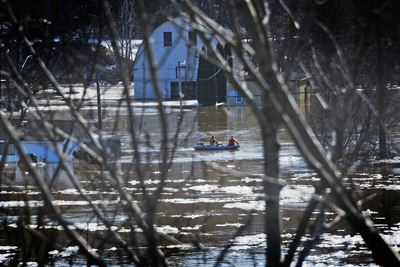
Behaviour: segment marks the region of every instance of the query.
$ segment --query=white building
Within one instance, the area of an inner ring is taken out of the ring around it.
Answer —
[[[159,86],[163,99],[179,99],[179,85],[181,85],[182,97],[186,99],[195,99],[197,95],[197,77],[199,53],[203,46],[201,39],[188,23],[182,18],[177,18],[174,22],[168,21],[158,27],[152,32],[150,40],[152,45],[152,50],[154,57],[154,62],[156,65]],[[143,42],[139,49],[134,62],[134,98],[137,100],[156,100],[155,90],[151,81],[151,76],[149,64],[145,51]]]

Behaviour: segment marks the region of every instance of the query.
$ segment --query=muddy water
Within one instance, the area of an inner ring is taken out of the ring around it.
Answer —
[[[235,240],[224,261],[226,266],[264,266],[265,237],[263,230],[265,220],[262,181],[249,174],[262,174],[263,157],[258,125],[247,108],[211,108],[184,110],[183,115],[177,110],[168,110],[169,135],[178,137],[178,146],[157,207],[156,218],[157,229],[162,233],[171,235],[182,241],[183,245],[165,244],[172,266],[212,266],[228,241]],[[0,240],[0,261],[5,265],[13,258],[21,257],[26,241],[19,238],[19,222],[26,214],[26,205],[30,206],[30,227],[36,229],[40,223],[42,231],[52,234],[60,228],[50,216],[43,220],[42,214],[48,210],[31,177],[18,167],[9,164],[3,173],[2,189],[0,195],[1,220],[6,220]],[[129,128],[127,115],[122,112],[118,120],[114,119],[117,110],[110,108],[104,111],[104,128],[106,133],[120,136],[122,143],[122,156],[119,160],[126,184],[124,188],[137,200],[140,207],[144,209],[143,196],[138,177],[128,170],[135,164],[139,164],[145,168],[144,183],[148,194],[154,193],[160,182],[159,164],[160,160],[159,145],[161,138],[158,115],[155,109],[136,109],[139,126],[140,149],[144,156],[140,162],[132,156],[133,152],[130,142]],[[400,241],[400,224],[399,175],[396,170],[387,171],[384,176],[373,169],[365,169],[349,175],[358,188],[360,197],[372,196],[364,202],[365,214],[372,218],[377,228],[394,249],[399,251]],[[280,194],[283,247],[285,251],[293,238],[297,225],[319,179],[308,167],[283,129],[280,133],[281,150],[280,157],[282,177],[287,183]],[[361,237],[350,229],[346,222],[341,222],[322,234],[306,260],[306,265],[374,265]],[[48,164],[39,170],[54,192],[55,203],[76,229],[82,230],[87,241],[98,246],[106,226],[93,213],[87,202],[79,194],[63,171],[54,180],[52,176],[56,166]],[[108,174],[96,167],[76,160],[70,164],[86,194],[100,205],[119,233],[127,240],[131,240],[131,233],[140,231],[130,229],[129,218],[122,205],[117,189],[108,178]],[[239,139],[241,146],[239,151],[202,152],[193,150],[192,145],[213,133],[221,143],[232,134]],[[58,235],[61,247],[47,249],[47,260],[62,266],[71,262],[77,266],[86,264],[76,249]],[[115,244],[107,241],[99,252],[111,265],[126,261]],[[224,168],[243,172],[242,176],[233,176],[215,170],[203,163],[215,163]],[[328,209],[325,213],[326,222],[336,219],[336,214]],[[96,118],[94,110],[88,109],[83,112],[88,119]],[[235,238],[235,233],[244,226],[244,231]],[[318,215],[315,211],[312,220]],[[32,262],[37,260],[31,255]]]

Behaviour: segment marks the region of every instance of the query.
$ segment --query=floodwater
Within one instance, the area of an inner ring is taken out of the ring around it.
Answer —
[[[260,135],[257,123],[248,108],[240,107],[211,107],[206,108],[178,110],[172,109],[167,110],[168,131],[172,148],[177,138],[177,146],[156,210],[156,228],[160,233],[170,235],[183,243],[178,245],[166,242],[162,243],[172,266],[213,266],[225,246],[231,241],[231,246],[223,261],[221,266],[265,266],[265,235],[263,231],[265,217],[262,180],[256,177],[263,173],[263,158]],[[86,262],[76,247],[59,234],[63,230],[53,217],[30,175],[16,165],[8,164],[3,172],[0,196],[0,216],[3,231],[0,235],[0,263],[6,265],[26,259],[33,266],[41,261],[59,266],[84,266]],[[138,177],[130,169],[138,163],[144,170],[143,182],[146,188],[146,193],[152,195],[160,184],[160,148],[161,134],[157,109],[136,109],[140,147],[143,156],[141,161],[133,157],[127,112],[122,110],[116,120],[117,108],[108,108],[103,111],[104,133],[121,137],[122,155],[118,161],[125,181],[124,190],[130,194],[138,205],[144,210],[143,194]],[[53,192],[54,203],[74,228],[80,231],[87,242],[95,247],[110,266],[128,262],[121,249],[114,242],[107,242],[106,227],[94,214],[88,203],[80,194],[66,173],[57,171],[57,164],[49,164],[37,168]],[[400,250],[400,173],[398,169],[386,170],[383,175],[379,170],[365,168],[349,175],[344,180],[347,185],[350,177],[358,188],[360,197],[365,198],[364,213],[372,218],[375,226],[396,252]],[[281,145],[280,162],[283,179],[286,183],[280,196],[283,251],[286,252],[307,204],[320,180],[314,172],[310,170],[298,152],[286,131],[282,129],[279,135]],[[113,229],[126,240],[131,240],[131,235],[141,231],[132,228],[122,200],[107,171],[101,170],[96,165],[75,160],[69,164],[84,191],[84,195],[91,198],[99,206],[114,225]],[[323,232],[305,261],[305,266],[356,265],[374,266],[371,256],[360,235],[353,231],[346,222],[342,221]],[[192,146],[196,141],[205,140],[213,133],[220,142],[225,142],[231,134],[240,140],[241,149],[237,151],[222,151],[210,152],[194,151]],[[57,240],[60,246],[56,247],[41,246],[28,237],[26,228],[37,231]],[[89,122],[97,119],[96,109],[88,108],[82,111]],[[65,120],[66,124],[70,123],[66,112],[52,111],[53,118]],[[337,218],[335,211],[328,209],[324,212],[327,223]],[[240,176],[212,168],[213,163],[226,170],[240,171]],[[25,230],[21,229],[22,221],[26,223]],[[319,214],[316,209],[311,221]],[[303,240],[311,239],[309,234]],[[25,239],[20,235],[25,232]]]

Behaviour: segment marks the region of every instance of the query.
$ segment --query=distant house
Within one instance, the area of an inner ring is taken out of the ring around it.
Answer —
[[[310,93],[309,95],[308,77],[304,73],[292,72],[289,78],[288,84],[290,92],[302,109],[309,105],[309,101]],[[254,102],[259,105],[262,105],[262,101],[261,92],[259,87],[253,79],[248,73],[240,60],[234,55],[232,57],[232,66],[234,74],[242,83],[246,85],[248,89],[252,94],[254,98]],[[246,101],[239,91],[236,90],[234,85],[232,81],[228,81],[226,92],[227,97],[226,102],[228,106],[238,106],[247,105]],[[251,56],[245,52],[242,56],[247,57],[248,60],[252,60]],[[244,38],[242,41],[246,42],[250,41]]]
[[[199,59],[199,52],[204,46],[201,39],[189,24],[182,18],[176,18],[174,22],[168,21],[156,28],[151,34],[152,50],[156,66],[159,85],[162,96],[164,100],[175,100],[180,98],[179,88],[181,85],[181,91],[184,99],[197,99],[197,87]],[[151,81],[151,75],[149,63],[145,52],[144,41],[139,49],[135,59],[133,75],[134,87],[134,100],[156,100],[155,90]]]
[[[309,103],[310,93],[309,91],[310,89],[308,85],[308,78],[303,74],[293,73],[290,77],[288,82],[289,90],[292,95],[301,108],[306,108]],[[228,83],[227,90],[227,105],[232,106],[236,106],[247,105],[245,100],[241,93],[237,91],[231,83]],[[254,102],[259,105],[263,104],[262,103],[261,91],[255,81],[244,76],[243,77],[243,82],[247,87],[254,97]]]

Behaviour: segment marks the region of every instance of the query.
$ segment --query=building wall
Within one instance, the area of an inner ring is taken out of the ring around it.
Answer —
[[[164,99],[171,99],[171,82],[197,81],[198,57],[198,52],[203,46],[200,36],[197,35],[196,41],[196,49],[188,46],[189,33],[192,29],[182,18],[178,18],[175,22],[184,29],[179,28],[169,21],[157,27],[151,35],[152,49],[156,66],[160,90]],[[151,75],[148,61],[144,49],[144,41],[137,53],[134,65],[134,98],[138,100],[156,100],[156,95],[151,80]],[[164,47],[164,32],[172,32],[172,45],[169,47]],[[181,66],[180,76],[177,78],[178,66],[179,61]]]
[[[229,82],[227,89],[227,105],[232,106],[238,106],[247,105],[246,101],[242,95],[234,89],[234,86],[230,83]],[[258,105],[262,104],[261,100],[260,91],[254,81],[248,80],[250,81],[244,81],[247,87],[253,95],[254,96],[254,100]]]
[[[306,79],[301,79],[297,80],[293,80],[289,81],[289,90],[298,105],[303,112],[309,112],[310,108],[310,94]],[[227,106],[239,106],[248,105],[240,93],[235,90],[232,84],[229,84],[228,88],[227,97]],[[254,97],[254,102],[258,105],[262,105],[262,99],[260,91],[258,87],[254,81],[249,80],[244,82]]]

